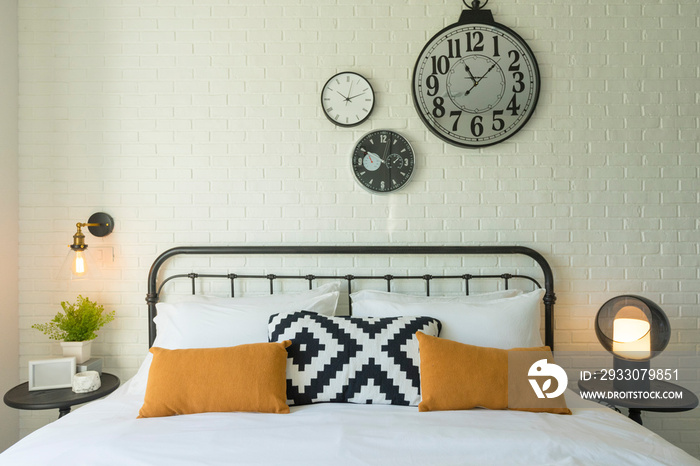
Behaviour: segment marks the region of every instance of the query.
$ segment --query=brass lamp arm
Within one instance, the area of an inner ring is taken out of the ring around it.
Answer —
[[[101,237],[109,235],[113,231],[114,225],[113,218],[108,214],[102,212],[98,212],[90,216],[87,223],[80,222],[76,223],[77,230],[73,237],[73,244],[69,246],[72,250],[79,251],[87,249],[87,244],[85,244],[85,236],[82,231],[82,227],[88,227],[89,230],[94,236]]]

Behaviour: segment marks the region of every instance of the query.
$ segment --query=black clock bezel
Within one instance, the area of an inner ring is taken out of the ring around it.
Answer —
[[[327,119],[335,125],[338,126],[347,128],[357,126],[368,120],[373,111],[376,101],[376,96],[372,84],[366,77],[359,73],[352,71],[341,71],[330,77],[324,84],[321,89],[320,98],[320,102],[322,110]],[[337,121],[327,113],[323,100],[323,96],[326,88],[332,80],[341,75],[345,75],[347,74],[353,74],[363,79],[369,86],[372,96],[372,104],[366,116],[359,121],[354,123],[342,123]]]
[[[506,141],[525,127],[536,110],[541,90],[541,72],[535,54],[525,40],[518,34],[508,27],[494,21],[486,20],[480,15],[474,15],[472,11],[465,10],[459,21],[447,26],[432,36],[426,43],[419,53],[415,63],[411,81],[411,90],[414,107],[424,125],[438,138],[452,145],[459,147],[475,149],[492,146]],[[429,119],[423,113],[416,93],[415,84],[416,74],[419,68],[421,58],[426,50],[435,40],[444,35],[450,30],[456,27],[471,25],[481,24],[500,29],[521,44],[532,60],[534,74],[535,88],[532,103],[532,109],[525,117],[518,127],[510,131],[506,137],[497,141],[489,142],[482,144],[470,144],[459,142],[449,138],[432,126]],[[479,13],[488,13],[488,10],[477,12]]]
[[[403,189],[406,187],[413,177],[415,170],[416,162],[415,151],[409,140],[404,135],[393,129],[380,128],[380,129],[371,130],[361,136],[353,146],[350,154],[351,168],[356,183],[362,187],[366,191],[372,194],[384,195],[394,193]],[[355,169],[355,154],[361,142],[365,140],[371,134],[388,133],[393,134],[401,138],[406,144],[410,152],[410,158],[412,163],[411,167],[411,171],[407,179],[398,188],[387,190],[376,190],[365,185],[359,178],[356,170]]]

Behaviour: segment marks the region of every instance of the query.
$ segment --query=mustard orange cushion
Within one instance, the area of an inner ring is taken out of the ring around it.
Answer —
[[[532,364],[545,356],[549,362],[553,361],[549,347],[519,348],[508,350],[474,346],[427,335],[417,331],[419,344],[421,389],[422,399],[418,411],[464,410],[479,407],[496,410],[505,409],[562,414],[572,414],[566,405],[563,395],[556,398],[538,399],[528,381],[528,370]],[[510,387],[512,396],[509,401],[509,371],[518,375]],[[518,362],[509,368],[509,360]]]
[[[286,372],[287,348],[292,342],[288,340],[278,343],[259,343],[219,348],[169,350],[156,347],[150,348],[153,358],[149,373],[144,403],[139,412],[139,418],[154,417],[210,412],[244,412],[289,413],[289,408],[286,402]]]

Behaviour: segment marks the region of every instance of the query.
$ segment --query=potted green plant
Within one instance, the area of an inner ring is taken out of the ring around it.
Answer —
[[[104,313],[105,307],[79,295],[75,303],[61,302],[61,306],[65,314],[59,311],[50,322],[43,324],[35,324],[31,327],[42,331],[51,339],[60,340],[64,356],[75,356],[78,364],[90,359],[91,341],[97,337],[96,333],[100,328],[114,319],[115,311]]]

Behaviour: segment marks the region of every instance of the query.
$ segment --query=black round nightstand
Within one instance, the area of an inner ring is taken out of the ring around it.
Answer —
[[[679,412],[691,410],[698,406],[698,397],[691,391],[678,385],[666,381],[652,380],[650,384],[649,392],[673,392],[683,394],[678,398],[629,399],[625,398],[608,398],[604,397],[586,398],[592,401],[604,402],[616,406],[624,407],[628,409],[629,413],[628,417],[642,425],[641,411],[660,412]],[[613,380],[600,380],[592,379],[584,381],[579,379],[578,386],[581,392],[591,393],[598,392],[605,395],[621,390],[613,388]]]
[[[120,384],[119,378],[114,375],[107,373],[102,373],[100,377],[101,381],[101,387],[97,390],[87,393],[74,393],[71,388],[67,388],[32,391],[28,391],[28,382],[23,383],[9,390],[4,396],[4,400],[5,404],[13,408],[29,410],[59,409],[59,418],[69,413],[72,406],[92,401],[105,396],[116,390]]]

